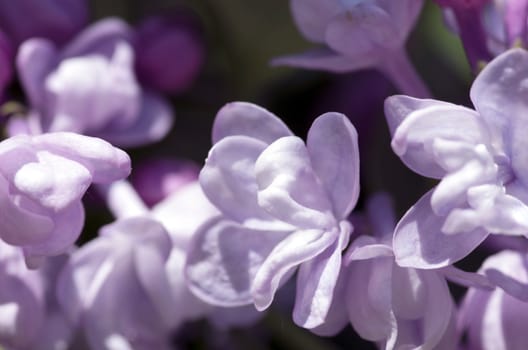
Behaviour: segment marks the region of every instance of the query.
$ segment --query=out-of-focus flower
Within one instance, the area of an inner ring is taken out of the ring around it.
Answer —
[[[133,31],[123,22],[116,19],[106,19],[98,22],[86,29],[63,49],[58,51],[51,41],[43,39],[32,39],[25,42],[21,47],[17,56],[17,66],[21,81],[30,103],[32,110],[28,118],[29,129],[34,133],[61,131],[70,131],[100,137],[120,146],[135,146],[159,140],[168,132],[172,124],[172,113],[170,107],[162,97],[141,87],[137,81],[134,69],[134,53],[130,43]]]
[[[21,135],[10,138],[0,143],[0,156],[2,160],[0,168],[0,238],[9,244],[22,247],[28,266],[34,267],[40,264],[45,256],[62,254],[71,247],[81,232],[84,221],[84,213],[81,198],[91,183],[108,183],[127,176],[130,172],[130,159],[126,153],[102,140],[71,133],[52,133],[34,136]]]
[[[397,263],[402,266],[421,268],[431,268],[449,265],[467,255],[490,234],[528,235],[528,194],[526,130],[528,110],[526,95],[526,82],[528,78],[528,52],[517,48],[503,54],[490,63],[478,76],[471,89],[471,97],[476,110],[434,100],[422,100],[401,96],[389,97],[386,102],[386,115],[393,136],[392,148],[408,167],[421,175],[441,180],[437,186],[421,198],[403,217],[396,228],[393,246]]]
[[[213,128],[213,146],[199,178],[204,192],[214,205],[222,212],[222,216],[203,225],[197,234],[187,259],[186,272],[192,291],[207,302],[222,306],[238,306],[254,303],[258,310],[264,310],[270,305],[277,289],[299,267],[294,321],[305,328],[314,328],[324,322],[331,301],[341,264],[341,253],[348,243],[351,227],[345,219],[356,204],[359,191],[359,159],[356,131],[345,116],[337,113],[328,113],[318,118],[311,127],[306,145],[298,138],[273,114],[253,104],[237,102],[226,105],[217,115]]]
[[[182,12],[161,16],[156,16],[145,19],[138,27],[135,42],[137,56],[136,67],[140,81],[146,85],[156,90],[169,93],[179,93],[185,90],[193,83],[201,68],[205,57],[205,47],[198,23],[191,14]]]
[[[0,0],[0,29],[4,31],[16,47],[24,41],[32,37],[46,38],[58,45],[62,45],[68,41],[88,23],[89,14],[88,9],[88,3],[84,0],[19,0],[15,1],[5,0]]]
[[[492,57],[488,43],[488,34],[486,30],[486,22],[484,14],[486,6],[493,1],[487,0],[435,0],[438,4],[444,8],[449,9],[454,16],[455,22],[455,29],[459,34],[469,62],[473,68],[478,68],[479,63],[489,61]]]
[[[177,320],[169,283],[165,274],[165,265],[170,254],[171,244],[169,236],[163,226],[155,220],[144,218],[129,218],[115,222],[102,228],[99,237],[75,251],[59,277],[57,289],[58,300],[72,325],[82,330],[91,349],[169,349],[169,335]]]
[[[492,291],[473,289],[468,290],[461,307],[459,318],[460,331],[467,332],[467,343],[465,349],[472,350],[493,350],[497,349],[520,350],[525,349],[528,341],[528,335],[524,326],[528,320],[528,301],[526,291],[528,287],[528,260],[525,253],[506,250],[488,258],[483,264],[480,270],[483,273],[499,276],[503,280],[511,280],[505,284],[510,284],[513,288],[507,288],[506,292],[502,288],[498,287]],[[525,298],[521,301],[515,297],[517,291],[525,289]]]
[[[377,68],[389,77],[405,93],[418,97],[426,97],[430,94],[416,74],[405,53],[405,42],[421,10],[423,0],[404,0],[396,2],[389,0],[355,0],[351,1],[333,0],[291,0],[290,4],[294,19],[302,34],[309,40],[322,46],[316,49],[302,54],[276,58],[273,63],[279,65],[286,65],[312,69],[320,69],[335,72],[346,72],[368,68]]]
[[[131,176],[131,181],[140,196],[148,206],[152,206],[189,184],[197,180],[200,168],[194,162],[167,158],[157,158],[155,159],[149,159],[140,163],[134,167],[134,171]]]
[[[66,348],[72,333],[72,328],[67,325],[55,299],[55,289],[56,275],[66,260],[66,256],[55,257],[48,260],[40,270],[28,270],[24,262],[24,256],[20,248],[11,246],[0,241],[0,279],[2,287],[0,291],[0,344],[14,349],[27,350],[32,349],[57,350]]]

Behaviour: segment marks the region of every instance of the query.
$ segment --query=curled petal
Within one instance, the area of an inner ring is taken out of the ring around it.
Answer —
[[[445,267],[463,258],[467,255],[474,249],[488,236],[488,232],[481,228],[455,235],[444,233],[442,228],[446,219],[445,217],[435,215],[431,207],[431,200],[432,190],[426,194],[405,214],[396,227],[393,242],[394,255],[398,264],[403,267],[410,267],[426,269]]]
[[[296,324],[302,327],[310,329],[321,326],[325,323],[330,311],[338,279],[342,264],[341,254],[347,244],[350,233],[350,225],[343,225],[339,238],[323,252],[313,259],[301,264],[298,273],[295,305],[293,313],[293,318]]]
[[[418,100],[398,96],[387,99],[385,103],[385,109],[389,123],[394,129],[393,134],[392,147],[395,152],[409,168],[422,175],[435,178],[441,178],[447,172],[440,165],[435,157],[432,146],[435,139],[444,139],[463,142],[472,145],[488,142],[489,138],[486,127],[478,117],[477,113],[467,108],[446,103],[436,103],[429,100]],[[411,110],[409,114],[404,114]]]
[[[324,251],[338,239],[338,234],[337,230],[326,232],[319,230],[313,229],[311,230],[301,230],[294,232],[277,244],[262,263],[256,274],[251,287],[251,293],[257,310],[265,310],[271,303],[275,293],[280,284],[297,266],[314,258]]]
[[[332,213],[332,205],[326,192],[312,167],[310,156],[303,142],[299,138],[292,136],[279,139],[265,149],[255,163],[255,173],[259,190],[258,195],[258,204],[273,216],[296,227],[308,229],[312,228],[329,229],[335,226],[335,219]]]
[[[257,194],[258,188],[255,176],[255,162],[266,147],[264,143],[258,140],[244,136],[234,136],[224,139],[217,143],[211,150],[204,166],[200,174],[200,183],[204,192],[210,201],[221,210],[223,214],[232,219],[258,229],[266,227],[277,221],[262,209],[257,202]]]
[[[238,306],[252,303],[253,297],[250,288],[261,266],[277,245],[288,236],[289,232],[269,231],[256,230],[247,228],[236,223],[217,218],[209,221],[200,228],[195,236],[188,253],[185,269],[189,287],[196,296],[210,304],[228,307]]]
[[[57,133],[49,133],[36,136],[32,139],[36,148],[42,150],[46,150],[81,163],[91,172],[93,182],[98,183],[108,183],[128,176],[131,170],[130,157],[123,151],[114,147],[109,143],[101,139],[67,132],[61,132]]]
[[[239,135],[254,138],[268,144],[270,144],[279,138],[293,135],[288,128],[280,119],[270,112],[263,108],[251,103],[243,102],[233,102],[227,104],[217,113],[213,127],[212,136],[213,144],[226,137]]]
[[[97,136],[102,138],[116,145],[124,147],[136,147],[142,145],[159,141],[165,137],[172,127],[174,120],[174,116],[171,108],[167,101],[154,93],[146,91],[141,95],[141,107],[139,113],[135,118],[135,122],[125,127],[116,127],[115,130],[103,128],[101,131],[97,131]]]
[[[354,127],[344,115],[337,113],[327,113],[316,119],[309,131],[307,141],[307,147],[312,165],[315,172],[325,188],[331,201],[335,217],[341,219],[347,217],[356,204],[359,193],[359,155],[357,133]]]

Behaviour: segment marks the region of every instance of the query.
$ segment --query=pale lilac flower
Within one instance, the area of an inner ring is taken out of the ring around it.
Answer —
[[[394,249],[397,262],[402,266],[425,268],[446,266],[466,256],[491,233],[528,236],[528,181],[528,164],[526,160],[526,126],[527,106],[528,53],[520,48],[503,54],[490,63],[475,80],[470,95],[476,110],[439,101],[414,99],[406,96],[393,96],[386,100],[386,114],[393,137],[392,144],[393,149],[406,165],[419,174],[441,180],[437,186],[425,195],[406,213],[397,226],[394,238]]]
[[[171,244],[169,236],[163,226],[154,220],[146,218],[130,218],[115,222],[102,228],[98,237],[76,250],[59,277],[57,289],[58,300],[72,325],[82,330],[91,349],[169,349],[169,334],[177,322],[169,283],[165,274],[165,265],[170,254]]]
[[[359,193],[359,160],[356,131],[345,116],[337,113],[328,113],[319,117],[310,128],[306,144],[292,133],[275,115],[253,104],[238,102],[227,105],[218,112],[213,128],[213,146],[200,176],[200,182],[205,194],[223,215],[202,226],[194,240],[187,262],[186,271],[192,291],[207,302],[223,306],[239,306],[253,303],[259,311],[270,306],[277,288],[299,268],[294,321],[305,328],[314,328],[324,322],[336,283],[341,263],[341,252],[346,247],[352,227],[345,219],[354,207]]]
[[[174,312],[182,322],[205,317],[218,329],[226,329],[231,327],[242,326],[247,327],[261,318],[263,314],[257,311],[251,306],[244,306],[233,308],[216,307],[206,303],[199,299],[190,291],[184,276],[184,268],[187,255],[192,239],[202,225],[220,214],[218,210],[209,201],[203,193],[200,184],[196,181],[174,191],[162,201],[155,205],[152,209],[150,215],[164,225],[171,237],[173,245],[166,267],[167,276],[172,290],[174,301]]]
[[[102,140],[71,133],[52,133],[34,136],[23,135],[12,137],[0,143],[0,155],[1,159],[0,172],[0,238],[9,244],[22,247],[28,265],[34,267],[40,263],[45,256],[63,254],[71,247],[81,232],[84,221],[84,209],[80,200],[91,183],[108,183],[127,176],[130,171],[130,160],[127,154]]]
[[[528,299],[520,300],[514,297],[518,288],[508,289],[507,292],[498,287],[492,291],[488,291],[477,289],[470,289],[465,297],[460,310],[459,323],[460,331],[467,332],[467,343],[465,349],[470,350],[520,350],[525,349],[528,342],[528,336],[525,326],[528,321]],[[515,280],[517,285],[524,285],[524,290],[528,289],[528,261],[525,253],[510,251],[506,250],[490,257],[485,261],[480,271],[484,273],[500,274],[505,278]],[[513,291],[513,296],[507,293]]]
[[[184,160],[160,157],[147,160],[136,165],[131,176],[131,182],[142,199],[148,206],[152,206],[161,201],[175,192],[183,188],[197,180],[200,168],[194,162]]]
[[[85,26],[88,22],[89,13],[87,1],[83,0],[19,0],[15,1],[7,0],[0,0],[0,27],[8,36],[16,47],[26,40],[33,37],[46,38],[51,40],[58,45],[64,44]]]
[[[279,65],[286,65],[312,69],[320,69],[335,72],[346,72],[369,68],[377,68],[387,75],[403,92],[419,97],[426,97],[430,94],[416,74],[405,53],[405,43],[423,6],[423,0],[402,0],[396,2],[392,0],[291,0],[290,4],[294,19],[299,29],[305,38],[320,45],[320,47],[302,54],[276,58],[273,63]]]
[[[70,131],[100,137],[120,146],[135,146],[157,141],[166,135],[172,124],[172,113],[170,107],[162,97],[141,87],[136,78],[134,67],[134,52],[131,45],[132,29],[119,19],[106,19],[98,22],[87,28],[63,49],[59,51],[51,41],[43,39],[32,39],[24,42],[17,55],[17,66],[21,81],[32,110],[28,118],[28,128],[34,133],[61,131]]]
[[[443,271],[422,270],[401,267],[396,264],[391,245],[391,240],[395,224],[395,219],[390,198],[385,194],[377,194],[369,198],[363,228],[364,232],[356,232],[361,235],[353,241],[345,256],[338,288],[334,297],[330,316],[327,323],[314,330],[317,334],[330,335],[337,333],[345,324],[350,322],[358,334],[363,338],[377,343],[379,348],[388,350],[397,349],[452,349],[456,339],[454,331],[455,308],[444,276]],[[366,235],[367,231],[375,236]]]
[[[66,260],[68,256],[59,256],[48,260],[40,270],[28,270],[24,262],[24,254],[20,248],[11,246],[0,241],[0,279],[2,287],[0,291],[0,344],[9,348],[21,350],[38,349],[51,350],[65,349],[72,334],[72,328],[68,326],[58,307],[55,297],[55,286],[56,276]]]
[[[204,43],[197,20],[191,14],[182,12],[153,16],[146,19],[138,26],[135,38],[135,43],[137,55],[137,61],[136,65],[139,78],[144,84],[158,91],[170,93],[181,93],[192,84],[200,71],[205,57],[205,50]]]

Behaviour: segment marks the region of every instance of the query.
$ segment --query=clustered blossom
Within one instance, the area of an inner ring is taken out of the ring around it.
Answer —
[[[205,62],[205,31],[197,16],[185,9],[142,18],[135,24],[108,17],[91,23],[86,0],[0,0],[0,112],[7,136],[0,141],[0,348],[21,350],[54,350],[75,349],[128,350],[207,348],[239,348],[235,328],[266,341],[275,341],[271,323],[285,326],[289,320],[315,336],[330,337],[352,331],[380,349],[467,350],[524,350],[528,341],[523,321],[528,315],[528,70],[527,32],[528,0],[436,0],[452,30],[459,34],[475,76],[470,92],[472,107],[433,99],[408,58],[405,45],[423,7],[424,0],[289,0],[293,20],[304,37],[320,47],[306,53],[276,58],[274,64],[329,71],[335,74],[374,68],[390,79],[404,95],[387,96],[383,106],[394,154],[412,171],[436,182],[412,207],[390,191],[376,192],[384,185],[374,167],[392,175],[391,163],[373,149],[384,147],[370,120],[376,115],[363,107],[387,92],[387,86],[360,84],[363,92],[343,87],[355,97],[347,100],[347,114],[326,111],[312,122],[305,139],[295,136],[293,127],[265,108],[251,102],[230,102],[218,111],[212,127],[212,146],[202,167],[190,160],[151,153],[170,132],[174,121],[172,102],[184,101]],[[87,219],[108,209],[115,219],[97,227]],[[450,292],[452,282],[467,290],[462,297]],[[483,261],[480,268],[467,269],[466,258]],[[152,148],[127,154],[119,147],[138,148],[148,145]],[[192,104],[207,90],[200,84]],[[210,82],[218,78],[208,70],[205,77]],[[362,121],[357,131],[350,119]],[[408,182],[399,192],[409,191]]]

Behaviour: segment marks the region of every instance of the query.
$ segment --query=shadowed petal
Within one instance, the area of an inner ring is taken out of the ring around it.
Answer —
[[[188,253],[185,270],[189,286],[192,292],[201,299],[211,304],[226,307],[238,306],[253,303],[253,297],[250,289],[257,273],[268,256],[280,242],[288,236],[289,232],[253,230],[232,222],[218,218],[212,220],[205,224],[197,231]]]

